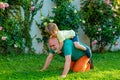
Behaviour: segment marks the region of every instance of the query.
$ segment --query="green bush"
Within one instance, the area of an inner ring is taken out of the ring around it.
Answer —
[[[60,30],[71,29],[75,30],[77,33],[77,29],[81,26],[87,36],[90,38],[91,47],[92,49],[92,45],[95,44],[97,45],[98,52],[99,52],[103,51],[105,46],[110,45],[112,46],[113,44],[118,45],[118,42],[116,40],[119,38],[120,34],[120,16],[119,9],[116,10],[115,7],[117,2],[113,1],[110,2],[109,0],[83,0],[79,1],[81,2],[80,6],[80,11],[77,11],[75,7],[70,3],[74,0],[66,0],[68,1],[60,0],[51,0],[57,5],[53,8],[53,12],[54,16],[50,16],[49,13],[47,17],[42,16],[42,14],[41,13],[41,18],[42,22],[40,28],[45,36],[44,35],[44,40],[48,40],[48,35],[46,35],[44,28],[46,27],[49,22],[53,22],[57,24]]]
[[[95,42],[98,46],[98,51],[101,52],[104,48],[106,45],[111,44],[111,45],[117,42],[115,41],[119,38],[120,34],[120,14],[119,14],[113,10],[114,6],[116,6],[115,2],[113,1],[109,2],[109,0],[85,0],[81,0],[81,5],[80,14],[83,21],[84,19],[85,23],[81,24],[84,26],[82,27],[85,33],[86,34],[87,34],[90,39],[91,43],[93,42],[95,45]],[[91,46],[92,48],[92,45]]]
[[[71,0],[65,1],[59,1],[59,3],[57,3],[57,0],[56,0],[56,4],[60,4],[59,5],[55,5],[57,6],[53,8],[53,13],[55,14],[54,18],[53,18],[55,23],[58,25],[59,29],[63,30],[68,29],[66,30],[72,29],[76,31],[77,31],[77,30],[80,26],[80,16],[76,8],[75,9],[75,5],[74,7],[71,2],[72,2],[72,0],[70,1]]]
[[[46,27],[48,23],[53,22],[57,24],[59,29],[62,30],[68,30],[72,29],[76,31],[77,33],[77,31],[80,26],[80,21],[81,23],[80,18],[79,11],[76,11],[78,10],[74,7],[76,6],[73,6],[71,2],[73,1],[71,0],[66,0],[68,1],[62,0],[51,0],[57,5],[53,7],[55,8],[52,9],[52,14],[53,12],[54,16],[50,16],[49,13],[45,18],[41,13],[41,17],[42,23],[40,25],[40,29],[42,32],[43,36],[43,40],[46,42],[48,39],[49,38],[45,31],[45,27]]]
[[[9,5],[10,6],[4,9],[0,9],[0,24],[1,28],[0,33],[0,39],[1,37],[0,41],[1,45],[0,43],[0,51],[1,49],[0,53],[11,53],[15,52],[15,53],[19,52],[20,53],[25,52],[25,48],[27,47],[31,53],[33,51],[31,47],[32,45],[32,41],[31,37],[29,33],[31,28],[30,25],[31,27],[32,22],[34,19],[34,15],[36,15],[37,11],[41,8],[43,4],[43,0],[39,3],[38,2],[37,4],[38,0],[33,0],[35,1],[29,0],[6,0],[8,1],[4,0],[6,1],[3,1],[3,3],[7,2]]]

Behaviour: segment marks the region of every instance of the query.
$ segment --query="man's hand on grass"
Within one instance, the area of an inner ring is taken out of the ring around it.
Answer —
[[[67,76],[65,75],[61,75],[60,78],[65,78]]]
[[[46,70],[43,69],[38,69],[40,70],[36,70],[42,72]]]
[[[42,70],[38,70],[42,72],[43,71],[45,71],[45,69],[40,69]]]

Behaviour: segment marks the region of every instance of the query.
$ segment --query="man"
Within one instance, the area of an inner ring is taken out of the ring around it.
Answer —
[[[58,54],[60,55],[64,57],[65,57],[65,59],[64,68],[61,76],[60,77],[64,78],[64,76],[65,78],[70,69],[74,71],[72,72],[82,72],[90,70],[90,66],[89,62],[90,58],[87,57],[85,52],[82,51],[74,47],[74,45],[72,41],[73,40],[65,40],[62,48],[62,53]],[[59,48],[59,43],[57,39],[57,38],[52,37],[52,38],[49,39],[49,42],[48,42],[51,49],[50,48],[50,52],[42,69],[41,68],[42,72],[44,70],[46,70],[46,69],[49,65],[52,60],[55,53]],[[92,56],[91,54],[90,56]]]

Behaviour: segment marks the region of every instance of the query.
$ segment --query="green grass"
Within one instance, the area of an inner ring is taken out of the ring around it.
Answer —
[[[39,55],[35,54],[26,54],[14,55],[10,55],[4,56],[0,55],[0,80],[120,80],[120,52],[116,52],[112,53],[96,54],[93,54],[93,58],[92,56],[94,63],[94,69],[87,72],[78,73],[74,73],[71,71],[70,71],[65,79],[60,79],[59,77],[62,72],[63,68],[63,66],[64,58],[57,56],[54,57],[54,59],[51,64],[46,71],[42,72],[39,71],[42,67],[47,56],[48,55],[43,54]]]

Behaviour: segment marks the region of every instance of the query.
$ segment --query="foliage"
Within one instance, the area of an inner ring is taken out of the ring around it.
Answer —
[[[59,79],[59,77],[62,72],[64,64],[64,59],[58,55],[54,56],[54,59],[51,64],[46,71],[43,72],[39,71],[43,66],[47,56],[46,54],[39,55],[37,54],[21,54],[19,55],[8,55],[4,56],[0,55],[0,74],[0,79],[3,80],[55,80]],[[70,71],[65,79],[60,79],[61,80],[119,80],[120,78],[120,65],[119,67],[120,59],[120,52],[108,52],[110,53],[98,54],[93,54],[94,69],[87,72],[81,73],[74,73],[71,71]]]
[[[50,16],[49,13],[45,18],[41,13],[41,18],[42,22],[39,26],[40,30],[42,31],[43,39],[46,43],[46,40],[48,40],[48,35],[46,35],[45,28],[49,22],[53,22],[57,24],[60,30],[68,29],[72,29],[76,31],[77,33],[77,30],[81,25],[82,22],[82,27],[87,35],[89,36],[91,42],[91,44],[93,40],[95,44],[96,42],[99,50],[102,47],[104,47],[109,44],[113,44],[114,43],[118,45],[118,43],[114,41],[119,37],[120,33],[120,5],[119,0],[110,0],[112,1],[106,0],[81,0],[81,4],[80,15],[79,12],[75,7],[75,6],[72,5],[72,1],[74,0],[50,0],[52,1],[57,5],[54,7],[52,13],[53,11],[54,16]],[[43,5],[43,0],[39,3],[38,4],[38,0],[2,0],[2,2],[10,4],[8,5],[10,6],[3,9],[0,9],[0,39],[1,37],[0,44],[0,53],[8,53],[12,51],[12,50],[17,52],[18,51],[25,51],[25,47],[28,47],[30,52],[31,50],[32,52],[31,45],[32,45],[31,40],[32,42],[29,32],[31,28],[32,27],[30,27],[34,19],[34,15],[36,15],[37,11],[41,9]],[[38,39],[36,39],[40,41],[42,40]]]
[[[80,21],[80,17],[78,12],[76,8],[74,8],[76,7],[72,5],[72,0],[66,0],[68,1],[62,0],[50,0],[53,1],[56,5],[55,4],[54,8],[52,8],[52,12],[54,15],[55,16],[50,16],[49,13],[46,17],[41,14],[41,18],[42,22],[40,25],[40,27],[39,27],[42,32],[43,36],[43,40],[46,42],[47,41],[49,37],[46,33],[45,28],[46,27],[48,23],[53,22],[57,24],[59,29],[62,30],[68,30],[72,29],[76,31],[77,32],[78,27],[79,29],[80,23],[79,25]]]
[[[100,50],[97,50],[101,52],[101,48],[102,50],[106,45],[110,44],[114,44],[120,35],[120,14],[119,14],[114,10],[116,5],[112,0],[111,1],[107,0],[81,0],[81,6],[80,13],[82,20],[86,23],[81,24],[84,26],[82,27],[84,30],[86,35],[87,34],[89,37],[92,44],[92,41],[98,45],[98,49]]]
[[[42,6],[43,0],[38,4],[38,0],[33,0],[35,1],[29,0],[8,0],[6,1],[6,0],[2,2],[6,3],[5,2],[5,1],[9,4],[9,7],[8,7],[4,9],[0,9],[0,28],[1,26],[0,35],[0,39],[1,37],[0,44],[1,42],[0,47],[0,51],[1,49],[0,53],[10,53],[14,51],[17,52],[21,53],[24,52],[26,47],[28,48],[30,52],[32,51],[31,47],[32,43],[31,37],[29,33],[29,32],[31,28],[30,26],[31,26],[33,19],[34,21],[34,16],[37,12]]]
[[[77,31],[78,27],[79,29],[80,23],[80,17],[76,8],[74,8],[76,7],[72,5],[71,1],[59,1],[62,3],[58,5],[55,5],[57,6],[53,8],[53,13],[55,14],[54,18],[53,18],[55,23],[58,25],[59,29],[63,30],[68,29],[72,29],[76,31]],[[58,4],[57,2],[56,4]]]

